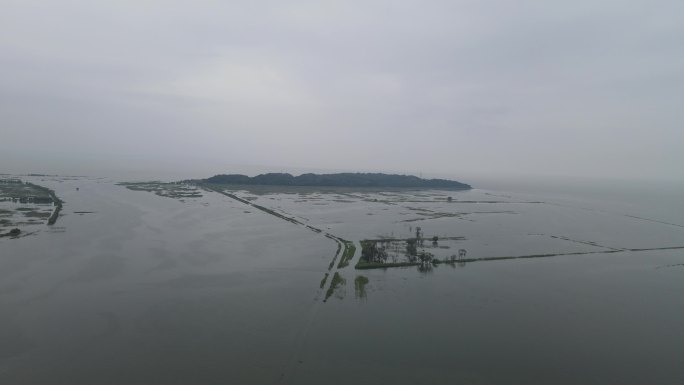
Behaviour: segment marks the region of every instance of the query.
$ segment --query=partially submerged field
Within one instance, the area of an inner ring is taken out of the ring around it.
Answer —
[[[355,264],[358,269],[377,268],[430,265],[511,259],[567,256],[625,251],[632,252],[684,247],[681,235],[682,227],[676,224],[657,222],[625,213],[574,207],[523,196],[498,195],[480,190],[458,191],[439,190],[367,189],[285,188],[282,192],[274,187],[255,187],[210,185],[211,189],[223,192],[236,199],[265,209],[274,214],[337,237],[364,245],[363,249],[376,251],[372,253],[357,253]],[[347,265],[352,258],[344,258],[340,265]]]
[[[159,196],[179,199],[194,198],[198,198],[202,197],[201,191],[194,186],[186,183],[177,182],[165,182],[153,181],[151,182],[122,182],[118,184],[131,190],[151,192]]]
[[[480,190],[457,191],[441,190],[318,188],[198,184],[198,188],[208,193],[220,193],[245,208],[245,214],[262,213],[290,223],[329,239],[331,243],[327,266],[320,281],[320,297],[326,301],[331,298],[344,299],[348,282],[355,284],[356,298],[367,298],[366,286],[373,287],[367,278],[348,270],[350,265],[359,270],[397,268],[416,268],[418,272],[428,272],[440,266],[463,267],[472,262],[515,260],[535,258],[572,257],[618,253],[641,253],[650,251],[684,249],[681,225],[659,222],[625,213],[575,207],[523,196],[498,195]],[[358,292],[363,287],[363,296]]]
[[[53,225],[57,220],[62,206],[62,202],[51,189],[35,184],[26,182],[16,178],[2,178],[0,182],[0,236],[18,237],[25,231],[36,225],[46,224]]]

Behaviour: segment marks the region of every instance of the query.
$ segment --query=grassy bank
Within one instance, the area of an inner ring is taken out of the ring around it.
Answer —
[[[327,279],[329,275],[330,274],[326,272],[323,279],[321,280],[320,284],[320,288],[323,289],[327,280]]]
[[[54,210],[48,219],[47,224],[50,225],[54,225],[56,222],[58,218],[59,214],[62,209],[63,205],[63,201],[59,198],[58,198],[53,190],[42,187],[48,191],[55,205],[55,209]]]
[[[338,265],[338,268],[343,268],[349,265],[349,263],[354,256],[356,251],[356,247],[353,242],[348,240],[340,239],[344,246],[344,250],[342,256]]]
[[[363,270],[364,269],[369,269],[388,268],[399,267],[418,266],[422,263],[418,262],[399,262],[393,263],[395,262],[386,263],[372,262],[360,261],[355,265],[355,269]]]
[[[564,256],[575,256],[584,255],[603,254],[639,252],[662,250],[684,250],[684,246],[678,246],[674,247],[657,248],[639,249],[611,250],[600,251],[582,252],[558,253],[538,254],[514,256],[487,257],[447,260],[434,259],[429,262],[434,265],[447,264],[452,265],[479,262],[510,260],[523,259],[546,258]],[[420,266],[422,262],[406,262],[392,263],[370,262],[361,260],[356,264],[355,268],[360,270],[367,269],[376,269],[413,266]]]

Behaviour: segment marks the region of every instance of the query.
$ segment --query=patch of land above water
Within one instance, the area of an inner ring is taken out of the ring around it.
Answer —
[[[131,190],[151,192],[159,196],[181,199],[186,198],[198,198],[203,196],[202,192],[196,187],[190,184],[179,182],[166,183],[162,182],[153,181],[151,182],[122,182],[118,184]]]
[[[51,225],[56,222],[62,207],[62,201],[57,197],[53,191],[45,187],[22,181],[23,180],[12,178],[0,179],[0,236],[5,236],[13,238],[20,237],[24,232],[20,229],[28,226],[46,224]]]
[[[10,201],[18,203],[53,204],[56,200],[53,191],[47,188],[23,181],[19,179],[10,178],[8,179],[0,179],[0,201]]]
[[[451,180],[441,179],[423,179],[415,176],[375,173],[347,173],[325,174],[314,174],[310,173],[294,176],[288,173],[268,173],[251,177],[240,174],[221,174],[202,180],[206,183],[219,184],[250,185],[289,186],[327,186],[350,187],[388,187],[411,188],[437,188],[460,189],[471,189],[470,185]]]

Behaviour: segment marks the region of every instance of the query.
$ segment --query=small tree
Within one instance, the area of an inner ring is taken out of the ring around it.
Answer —
[[[433,255],[424,251],[418,254],[418,258],[420,259],[421,264],[427,264],[431,262],[433,258]]]
[[[407,240],[407,251],[412,255],[416,255],[417,253],[417,246],[416,248],[417,242],[415,238],[412,238]]]
[[[417,240],[414,238],[412,238],[407,240],[406,247],[406,253],[410,261],[416,260],[415,259],[416,254],[417,256]]]

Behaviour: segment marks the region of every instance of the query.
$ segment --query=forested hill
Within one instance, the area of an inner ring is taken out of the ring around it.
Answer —
[[[237,174],[221,174],[202,180],[207,183],[220,184],[294,186],[328,186],[351,187],[384,187],[429,188],[470,189],[470,185],[446,179],[423,179],[415,176],[405,175],[396,175],[377,173],[366,173],[304,174],[296,176],[286,173],[268,173],[253,177]]]

